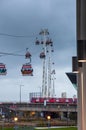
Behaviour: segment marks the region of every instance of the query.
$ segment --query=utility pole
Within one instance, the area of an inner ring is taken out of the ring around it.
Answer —
[[[21,103],[21,94],[22,86],[23,86],[25,85],[20,85],[20,105]]]

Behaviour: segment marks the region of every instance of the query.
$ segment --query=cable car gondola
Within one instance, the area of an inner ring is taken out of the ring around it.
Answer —
[[[25,58],[28,59],[32,56],[31,55],[28,50],[25,55]]]
[[[21,71],[22,75],[25,76],[33,76],[33,69],[30,63],[27,63],[23,65]]]
[[[53,43],[52,40],[48,38],[46,41],[46,45],[51,45],[52,47]]]
[[[7,73],[6,67],[5,64],[1,63],[0,64],[0,75],[6,75]]]
[[[35,44],[38,45],[40,44],[40,42],[37,37],[36,40]]]
[[[40,53],[40,58],[45,58],[45,53],[43,52]]]
[[[46,41],[46,45],[50,45],[50,40],[48,38]]]

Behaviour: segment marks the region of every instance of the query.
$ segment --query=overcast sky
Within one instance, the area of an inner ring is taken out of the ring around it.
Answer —
[[[34,71],[34,76],[30,77],[31,76],[27,77],[21,75],[21,70],[22,64],[26,63],[26,60],[24,56],[1,56],[0,58],[0,62],[6,64],[7,70],[7,75],[5,76],[0,76],[0,101],[19,101],[20,85],[23,85],[21,95],[22,93],[22,101],[28,101],[29,99],[29,93],[32,92],[39,92],[42,85],[42,62],[39,57],[40,51],[41,53],[41,48],[35,45],[35,40],[37,36],[39,39],[39,33],[41,29],[43,29],[47,28],[50,34],[50,38],[52,38],[54,46],[53,60],[55,63],[56,76],[55,85],[55,93],[57,97],[61,97],[61,93],[63,92],[67,92],[67,97],[73,97],[73,95],[77,94],[76,90],[73,87],[73,86],[67,77],[65,73],[67,72],[71,72],[72,70],[72,56],[76,55],[76,1],[74,0],[0,0],[0,52],[18,53],[24,55],[26,51],[26,48],[28,48],[32,55],[32,64]],[[11,36],[1,35],[2,33],[5,34],[17,36],[29,36],[27,37],[13,37]],[[40,81],[39,79],[40,76]]]

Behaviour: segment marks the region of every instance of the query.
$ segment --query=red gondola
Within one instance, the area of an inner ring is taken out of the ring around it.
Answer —
[[[52,40],[48,38],[46,41],[46,45],[50,45],[53,46],[53,44]]]
[[[36,37],[36,41],[35,44],[38,45],[40,44],[40,42]]]
[[[33,76],[33,69],[30,63],[27,63],[23,65],[21,71],[23,76]]]
[[[46,45],[50,45],[50,40],[48,38],[46,41]]]
[[[50,43],[52,46],[53,41],[52,43],[52,39],[50,39]]]
[[[1,63],[0,64],[0,75],[6,75],[7,73],[6,67],[5,64]]]
[[[31,54],[27,51],[25,55],[25,58],[28,59],[31,57]]]
[[[40,53],[40,58],[45,58],[45,53],[43,52]]]

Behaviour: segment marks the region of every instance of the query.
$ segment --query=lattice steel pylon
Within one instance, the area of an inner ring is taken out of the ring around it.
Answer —
[[[49,34],[48,29],[45,29],[41,30],[39,34],[41,35],[42,40],[38,40],[36,37],[36,45],[42,45],[42,52],[40,53],[40,57],[43,61],[43,67],[42,82],[42,97],[46,97],[44,98],[49,97],[53,96],[52,95],[52,88],[51,83],[52,79],[51,81],[52,77],[51,79],[52,74],[51,71],[52,73],[51,68],[51,53],[55,50],[52,49],[53,45],[53,43],[51,39],[49,38]]]

